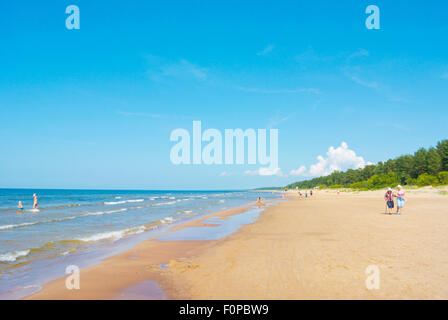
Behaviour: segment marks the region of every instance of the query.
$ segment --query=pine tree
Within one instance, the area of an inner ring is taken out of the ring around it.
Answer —
[[[446,140],[445,140],[438,142],[437,146],[437,150],[440,156],[441,160],[441,166],[442,166],[441,170],[444,171],[448,171],[448,139]]]
[[[424,173],[427,173],[427,152],[425,148],[420,148],[419,150],[414,153],[413,169],[411,175],[413,178],[417,178],[419,176]]]
[[[430,148],[427,153],[427,172],[431,175],[437,176],[437,175],[441,170],[442,163],[441,161],[441,157],[440,155],[435,148]]]

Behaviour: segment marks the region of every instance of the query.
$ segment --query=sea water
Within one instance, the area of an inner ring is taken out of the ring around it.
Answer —
[[[154,236],[169,225],[202,215],[244,205],[256,201],[258,196],[268,199],[279,197],[267,192],[241,191],[151,191],[107,190],[56,190],[0,189],[0,298],[17,298],[37,291],[44,282],[63,275],[66,266],[72,263],[82,267],[98,262],[103,258],[129,248],[139,242]],[[39,209],[33,211],[33,193],[37,193]],[[18,201],[23,201],[24,211],[17,210]]]

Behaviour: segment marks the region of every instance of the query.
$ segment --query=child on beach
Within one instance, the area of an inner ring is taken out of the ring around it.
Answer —
[[[310,195],[312,198],[313,193],[312,189],[311,191],[310,189]]]
[[[401,185],[398,185],[397,188],[398,190],[395,196],[397,201],[397,209],[396,214],[401,214],[402,210],[404,206],[405,198],[405,193]],[[401,208],[401,212],[400,210]]]
[[[387,207],[387,211],[391,216],[394,206],[394,199],[395,193],[394,195],[391,188],[388,188],[384,196],[384,198],[386,202]]]
[[[17,207],[20,213],[21,211],[22,213],[23,209],[22,201],[20,201],[19,200],[18,205]]]

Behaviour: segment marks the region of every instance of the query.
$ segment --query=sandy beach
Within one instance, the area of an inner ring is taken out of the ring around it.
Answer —
[[[290,192],[286,201],[279,201],[264,210],[255,222],[243,225],[237,232],[218,240],[172,241],[148,240],[125,252],[107,259],[101,263],[81,270],[81,289],[68,291],[65,286],[65,277],[50,282],[40,291],[26,299],[134,299],[138,298],[157,299],[167,298],[172,299],[448,299],[448,195],[434,188],[416,190],[407,190],[407,200],[404,212],[401,216],[385,214],[384,191],[352,192],[318,191],[310,199],[301,198],[294,192]],[[249,206],[214,214],[171,228],[167,233],[196,228],[207,228],[212,230],[217,227],[207,222],[212,218],[223,221],[245,214]],[[366,286],[366,268],[371,265],[378,266],[380,273],[380,289],[368,290]],[[139,287],[135,291],[128,290]]]

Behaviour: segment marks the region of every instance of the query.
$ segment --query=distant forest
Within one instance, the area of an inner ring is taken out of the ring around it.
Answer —
[[[429,186],[444,185],[448,185],[448,139],[438,142],[436,147],[432,147],[428,149],[422,148],[417,151],[412,155],[403,155],[397,158],[364,167],[363,169],[349,170],[342,172],[336,171],[329,175],[289,184],[286,188],[312,188],[316,187],[325,188],[349,188],[361,190],[371,190],[395,186],[399,184],[404,185]]]

